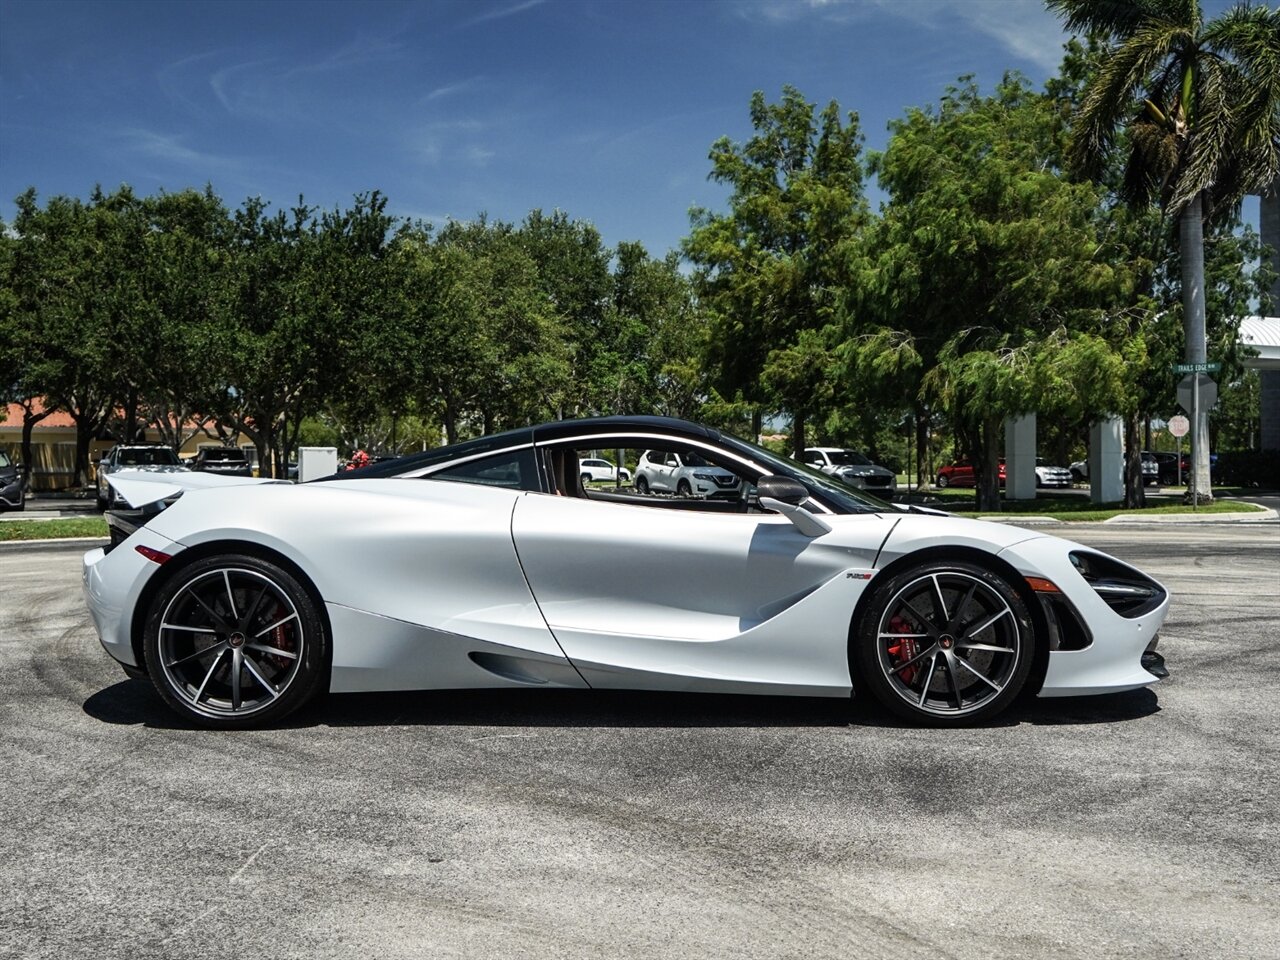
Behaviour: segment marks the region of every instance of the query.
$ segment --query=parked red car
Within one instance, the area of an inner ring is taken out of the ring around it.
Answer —
[[[970,461],[964,460],[941,467],[937,476],[936,485],[940,488],[945,488],[949,486],[966,487],[972,487],[976,485],[974,469]],[[998,487],[1005,487],[1006,473],[1005,461],[1002,457],[998,462]]]

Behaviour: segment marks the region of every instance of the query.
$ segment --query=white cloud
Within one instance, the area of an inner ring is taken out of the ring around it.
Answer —
[[[228,170],[243,167],[243,161],[234,158],[201,152],[187,145],[181,136],[163,133],[143,128],[128,128],[116,132],[115,137],[119,142],[121,151],[138,154],[194,169],[202,173],[215,169]]]
[[[1041,0],[747,0],[737,8],[740,15],[750,18],[762,18],[777,23],[790,23],[808,19],[846,26],[876,16],[895,17],[927,30],[955,32],[955,26],[965,27],[995,40],[1011,55],[1048,71],[1055,71],[1061,62],[1063,42],[1068,38],[1056,17],[1047,10]]]
[[[460,29],[513,16],[543,4],[546,0],[525,0],[510,6],[494,9],[469,19],[460,24]]]

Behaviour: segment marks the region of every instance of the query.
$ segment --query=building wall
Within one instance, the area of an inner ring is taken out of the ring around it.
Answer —
[[[1277,278],[1271,288],[1273,314],[1280,314],[1280,178],[1276,178],[1269,190],[1262,195],[1260,208],[1260,232],[1262,241],[1272,248],[1273,265],[1277,272]],[[1280,371],[1265,369],[1260,371],[1261,383],[1261,449],[1280,451]]]
[[[1262,195],[1260,208],[1260,233],[1263,243],[1269,245],[1273,252],[1273,265],[1277,270],[1277,277],[1271,288],[1271,294],[1274,302],[1273,311],[1280,311],[1280,177],[1272,183],[1271,189]]]
[[[1260,374],[1261,386],[1261,450],[1280,451],[1280,370],[1261,370]]]

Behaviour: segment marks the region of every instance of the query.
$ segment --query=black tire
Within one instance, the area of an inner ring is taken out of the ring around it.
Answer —
[[[1004,578],[989,569],[967,561],[941,560],[916,565],[875,583],[864,616],[854,625],[849,662],[856,686],[898,716],[929,726],[961,726],[995,717],[1020,695],[1036,658],[1034,630],[1029,613],[1019,594]]]
[[[585,472],[580,475],[580,479],[581,483],[584,487],[588,486],[592,480],[591,474]]]
[[[638,494],[643,495],[647,495],[650,491],[649,485],[647,480],[642,474],[635,479],[635,488]]]
[[[229,554],[201,559],[174,573],[154,597],[144,629],[144,653],[150,678],[164,701],[183,717],[202,726],[225,729],[252,727],[276,722],[304,705],[327,686],[330,642],[324,622],[310,594],[292,574],[274,563],[247,555]]]
[[[937,486],[941,489],[946,489],[949,485],[949,478],[945,475],[939,475],[937,478]]]
[[[677,489],[677,496],[684,498],[690,498],[694,495],[690,484],[686,479],[682,479],[678,482]]]

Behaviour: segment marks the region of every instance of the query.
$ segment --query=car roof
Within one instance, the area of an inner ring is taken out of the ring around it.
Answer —
[[[719,431],[681,419],[655,416],[608,416],[555,421],[485,436],[323,477],[319,481],[392,477],[452,460],[534,444],[580,437],[584,439],[627,432],[659,431],[666,434],[680,434],[699,439],[719,439]]]

